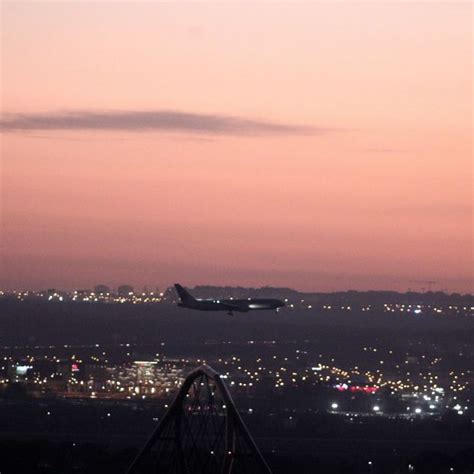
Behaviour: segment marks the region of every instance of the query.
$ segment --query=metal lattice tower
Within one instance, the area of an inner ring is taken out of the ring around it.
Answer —
[[[225,385],[217,372],[208,366],[201,366],[188,375],[170,407],[147,443],[129,468],[128,474],[271,474],[270,470],[243,422]]]

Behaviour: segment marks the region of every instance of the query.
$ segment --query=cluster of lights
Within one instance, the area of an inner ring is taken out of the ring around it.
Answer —
[[[233,390],[252,393],[259,383],[271,383],[275,391],[295,389],[303,385],[307,387],[332,386],[339,392],[358,393],[374,395],[383,388],[393,395],[398,393],[401,398],[408,397],[416,400],[409,409],[410,413],[419,415],[439,412],[456,393],[466,389],[472,376],[469,370],[461,372],[450,371],[448,381],[443,377],[442,384],[432,372],[423,372],[416,367],[421,363],[429,367],[439,364],[441,357],[430,359],[424,355],[414,357],[406,353],[404,363],[390,363],[394,356],[394,350],[372,346],[360,348],[365,352],[374,353],[379,369],[362,371],[358,366],[347,368],[338,367],[333,357],[323,363],[323,355],[319,354],[313,364],[302,364],[296,369],[295,364],[303,355],[305,361],[311,357],[306,350],[296,349],[292,355],[281,356],[273,355],[276,341],[260,341],[250,340],[246,343],[254,346],[260,343],[273,354],[244,360],[236,354],[210,363],[217,364],[218,370]],[[65,389],[68,396],[83,396],[88,394],[93,398],[131,398],[158,397],[172,393],[180,384],[185,368],[207,362],[200,359],[178,359],[173,362],[161,360],[158,353],[153,361],[137,361],[133,364],[132,348],[135,344],[123,343],[118,346],[125,349],[129,362],[118,365],[110,365],[107,351],[98,344],[77,347],[94,349],[95,353],[90,355],[85,362],[73,354],[70,358],[69,369],[65,372],[64,361],[55,356],[49,357],[51,362],[63,364],[63,370],[54,370],[46,377],[40,377],[31,369],[25,374],[15,374],[15,379],[10,376],[5,377],[6,365],[16,365],[12,357],[5,357],[3,380],[23,380],[42,387],[41,392],[46,391],[51,383],[55,390]],[[19,364],[34,366],[36,358],[28,354]],[[467,402],[457,412],[465,413],[468,400],[464,397]],[[166,365],[166,370],[161,372],[156,367]],[[71,345],[63,344],[64,348],[74,349]],[[372,412],[381,412],[373,407]],[[67,382],[60,386],[61,380]],[[51,349],[55,346],[44,346]],[[463,355],[461,348],[459,355]]]

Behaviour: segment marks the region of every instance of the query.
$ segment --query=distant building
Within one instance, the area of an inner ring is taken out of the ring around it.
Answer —
[[[132,286],[128,285],[122,285],[118,287],[118,295],[121,296],[125,296],[123,297],[133,294],[134,290]]]
[[[108,286],[101,284],[100,284],[94,287],[94,293],[97,295],[105,295],[110,293],[110,289]]]

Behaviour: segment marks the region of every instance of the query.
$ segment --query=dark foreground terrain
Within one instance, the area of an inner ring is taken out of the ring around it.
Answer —
[[[321,414],[308,415],[305,420],[295,424],[271,416],[257,415],[243,417],[274,473],[392,473],[472,473],[474,469],[474,433],[470,421],[447,417],[441,420],[390,420],[383,418],[366,418],[355,424],[347,422],[344,416]],[[124,473],[127,467],[156,425],[155,419],[163,413],[152,403],[136,403],[89,401],[5,401],[0,402],[0,473]]]

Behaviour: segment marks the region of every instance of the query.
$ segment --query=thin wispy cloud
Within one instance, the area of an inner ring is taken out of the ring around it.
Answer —
[[[238,136],[257,135],[311,135],[323,133],[335,130],[330,128],[280,123],[264,120],[259,120],[232,116],[204,114],[164,110],[153,111],[74,111],[33,114],[9,114],[0,120],[0,130],[7,132],[23,131],[86,130],[109,131],[150,132],[156,131],[179,132],[213,135],[234,135]]]

